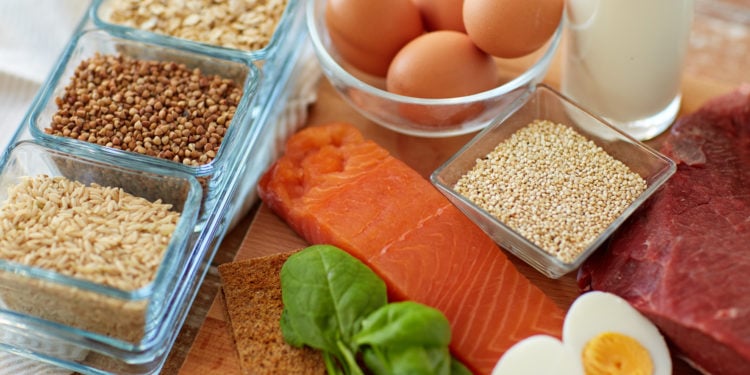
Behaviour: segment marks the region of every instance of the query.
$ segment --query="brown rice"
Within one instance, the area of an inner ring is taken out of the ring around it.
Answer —
[[[40,176],[23,179],[18,185],[9,188],[9,198],[0,208],[0,258],[30,266],[39,267],[66,275],[125,290],[134,290],[145,286],[153,280],[180,216],[178,212],[171,211],[171,206],[158,200],[154,202],[129,194],[118,188],[106,187],[95,184],[89,186],[61,177]]]

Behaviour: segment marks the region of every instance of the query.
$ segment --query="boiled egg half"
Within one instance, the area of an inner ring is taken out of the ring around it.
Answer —
[[[495,366],[492,375],[525,374],[596,375],[600,374],[661,375],[670,375],[672,371],[671,357],[666,342],[654,324],[642,315],[626,301],[618,296],[607,292],[591,291],[583,294],[574,301],[565,318],[562,341],[550,336],[538,335],[521,340],[505,353]]]

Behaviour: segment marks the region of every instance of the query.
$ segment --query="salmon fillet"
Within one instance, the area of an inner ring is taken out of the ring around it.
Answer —
[[[285,153],[259,180],[260,198],[294,230],[312,244],[330,244],[340,247],[365,263],[387,283],[390,300],[413,300],[442,310],[452,325],[451,351],[475,373],[489,374],[502,354],[517,341],[534,334],[546,334],[560,337],[565,312],[515,268],[506,255],[485,233],[465,216],[423,177],[375,143],[365,139],[357,129],[348,124],[336,123],[303,129],[288,140]]]

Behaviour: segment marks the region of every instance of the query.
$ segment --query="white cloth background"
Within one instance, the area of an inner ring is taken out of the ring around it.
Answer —
[[[0,4],[0,149],[4,149],[20,123],[34,96],[54,65],[80,19],[88,4],[88,0],[2,0]]]
[[[0,150],[4,150],[19,125],[33,98],[48,75],[73,32],[88,4],[88,0],[2,0],[0,4]],[[70,373],[70,371],[5,352],[0,352],[0,375],[42,374],[53,375]],[[21,344],[53,355],[73,359],[79,359],[86,354],[81,350],[47,341],[35,342],[10,335],[5,332],[0,332],[0,342]]]

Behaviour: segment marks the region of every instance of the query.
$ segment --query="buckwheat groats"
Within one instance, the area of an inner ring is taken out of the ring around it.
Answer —
[[[57,110],[46,133],[80,140],[105,146],[170,160],[191,166],[207,165],[215,158],[242,96],[242,90],[234,81],[215,75],[203,75],[199,69],[189,69],[186,65],[167,61],[140,60],[123,55],[109,55],[97,54],[78,65],[62,96],[56,98]]]

